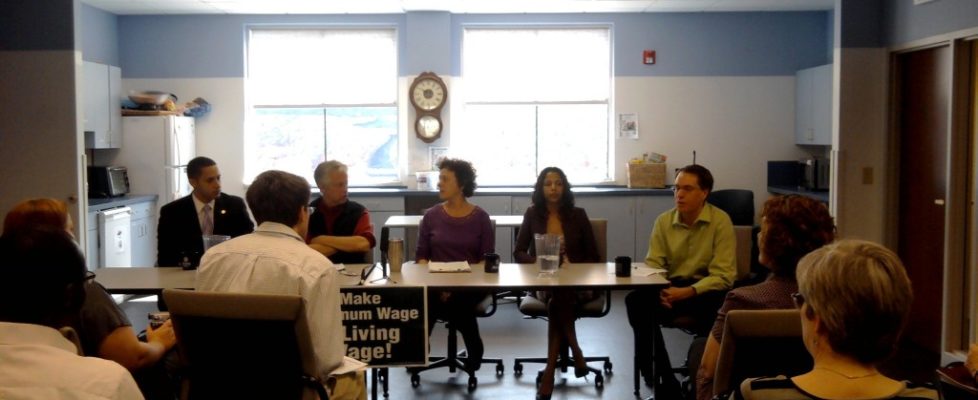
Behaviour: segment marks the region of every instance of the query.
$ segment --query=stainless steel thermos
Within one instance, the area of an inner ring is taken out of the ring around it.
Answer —
[[[390,272],[399,273],[404,261],[404,241],[400,238],[390,238],[389,240],[388,259],[390,268]]]

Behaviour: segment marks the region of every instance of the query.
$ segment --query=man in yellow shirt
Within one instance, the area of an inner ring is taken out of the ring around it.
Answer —
[[[671,286],[661,290],[636,290],[626,296],[627,315],[634,331],[636,347],[636,361],[647,382],[651,382],[659,398],[671,398],[679,389],[675,376],[668,372],[671,368],[659,325],[681,317],[693,323],[684,325],[703,335],[711,328],[726,291],[731,288],[736,275],[735,254],[735,238],[732,222],[725,212],[707,203],[706,199],[713,187],[713,176],[707,168],[695,164],[681,168],[677,173],[674,189],[675,207],[657,217],[653,229],[645,262],[650,266],[666,269]],[[659,373],[652,374],[653,361]],[[653,359],[653,345],[655,349],[655,359]]]

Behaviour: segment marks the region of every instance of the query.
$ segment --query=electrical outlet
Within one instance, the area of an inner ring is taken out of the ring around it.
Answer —
[[[874,179],[873,168],[871,167],[864,167],[862,170],[862,183],[866,185],[870,185],[873,184]]]

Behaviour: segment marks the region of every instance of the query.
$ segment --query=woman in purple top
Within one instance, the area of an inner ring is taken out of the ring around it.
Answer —
[[[574,206],[574,199],[570,184],[562,170],[556,167],[547,167],[540,172],[532,196],[533,206],[527,209],[517,238],[514,257],[518,263],[535,263],[536,259],[533,238],[534,234],[557,234],[563,237],[561,253],[563,261],[574,263],[601,262],[589,217],[583,209]],[[548,352],[547,361],[538,390],[537,399],[549,399],[553,391],[557,359],[562,346],[570,347],[574,363],[575,376],[582,377],[588,373],[583,353],[576,337],[575,320],[575,309],[595,297],[593,291],[577,291],[565,289],[556,289],[548,292],[539,292],[535,296],[548,305]]]
[[[696,384],[697,400],[713,398],[713,377],[719,352],[725,317],[730,310],[741,309],[789,309],[795,307],[791,295],[799,290],[795,275],[796,265],[807,254],[833,241],[835,234],[834,222],[825,205],[811,198],[794,195],[772,197],[765,202],[762,214],[761,230],[758,236],[759,262],[773,271],[764,282],[754,285],[741,287],[728,292],[706,344],[697,374]]]
[[[474,194],[476,172],[469,162],[456,159],[444,159],[439,164],[439,198],[444,202],[429,209],[423,217],[419,227],[418,245],[415,258],[420,265],[430,261],[441,262],[464,261],[471,263],[482,262],[484,254],[494,251],[494,234],[488,213],[466,200]],[[429,290],[428,300],[429,308],[429,334],[436,320],[443,320],[452,324],[462,336],[467,350],[466,369],[474,371],[479,369],[484,349],[478,326],[475,307],[488,293],[475,291],[458,292]]]

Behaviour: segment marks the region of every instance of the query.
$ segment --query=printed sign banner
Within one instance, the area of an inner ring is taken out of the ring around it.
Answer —
[[[341,288],[342,301],[341,306],[347,351],[347,356],[361,361],[375,367],[384,366],[402,366],[423,365],[427,362],[428,350],[426,288],[421,286],[376,287]]]

